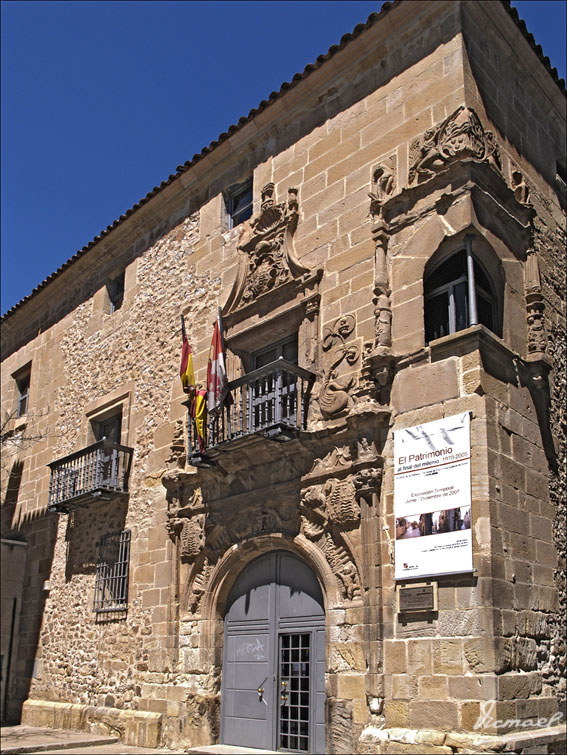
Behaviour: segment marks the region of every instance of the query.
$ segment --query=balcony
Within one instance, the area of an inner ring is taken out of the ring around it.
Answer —
[[[189,421],[189,463],[195,466],[210,466],[209,461],[215,456],[215,452],[235,449],[251,441],[254,435],[282,442],[295,438],[306,426],[310,395],[316,375],[280,357],[278,360],[253,371],[229,383],[229,397],[221,413],[214,418],[208,417],[203,446],[199,442],[194,421]]]
[[[49,464],[51,471],[48,510],[67,513],[75,508],[97,500],[109,500],[114,497],[128,492],[128,482],[131,466],[133,449],[104,439],[88,447]]]

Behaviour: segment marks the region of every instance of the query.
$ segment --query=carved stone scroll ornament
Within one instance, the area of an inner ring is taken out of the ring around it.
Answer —
[[[413,142],[410,147],[409,164],[409,183],[423,181],[432,177],[450,163],[461,160],[471,159],[477,162],[486,162],[500,171],[501,167],[497,143],[491,131],[485,131],[476,112],[470,108],[461,106],[439,125],[430,129],[421,137]]]
[[[293,237],[298,221],[298,206],[297,189],[289,187],[287,201],[277,204],[274,198],[274,183],[269,183],[262,189],[262,200],[260,212],[242,224],[238,246],[241,257],[237,277],[232,291],[225,307],[225,312],[229,313],[252,302],[262,295],[310,272],[296,260],[293,250]]]
[[[354,382],[354,376],[338,376],[338,368],[343,361],[350,365],[354,365],[359,357],[359,349],[356,344],[346,345],[346,340],[354,330],[355,320],[354,315],[347,315],[338,319],[331,329],[326,329],[323,336],[322,347],[325,352],[332,349],[330,365],[319,393],[319,406],[324,417],[328,419],[338,415],[347,408],[351,400],[348,393]]]

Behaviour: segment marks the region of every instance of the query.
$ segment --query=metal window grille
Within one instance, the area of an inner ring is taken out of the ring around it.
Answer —
[[[310,692],[311,663],[310,658],[310,633],[302,634],[284,634],[280,636],[280,702],[278,722],[279,726],[279,749],[303,752],[309,752]]]
[[[130,529],[119,532],[109,533],[101,538],[98,544],[99,551],[95,584],[93,609],[96,613],[100,613],[127,610],[128,592],[128,577],[131,533]]]

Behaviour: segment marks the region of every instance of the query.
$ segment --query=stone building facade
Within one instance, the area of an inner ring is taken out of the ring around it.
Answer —
[[[6,478],[2,498],[2,554],[8,567],[19,559],[2,628],[15,640],[3,655],[3,717],[34,724],[119,732],[126,743],[171,747],[228,744],[297,752],[360,753],[559,752],[565,691],[565,425],[565,257],[565,88],[506,2],[390,3],[176,172],[86,246],[4,317],[2,373]],[[471,570],[397,579],[394,433],[465,414],[470,420]],[[204,386],[212,326],[221,307],[232,403],[210,424],[201,447],[177,376],[181,346],[179,316],[184,315],[198,383]],[[435,603],[402,609],[400,587],[424,587]]]

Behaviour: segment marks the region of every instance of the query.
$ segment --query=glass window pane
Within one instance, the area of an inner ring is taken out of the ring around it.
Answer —
[[[448,293],[444,293],[426,300],[425,307],[425,317],[426,343],[449,334],[449,306]]]
[[[282,354],[283,358],[291,363],[296,364],[298,363],[298,349],[297,338],[293,339],[295,340],[283,344],[282,350]]]
[[[456,328],[456,332],[462,330],[468,327],[468,287],[466,282],[462,282],[454,287],[455,306]]]
[[[254,360],[253,368],[257,369],[273,362],[278,358],[278,352],[277,347],[273,346],[266,350],[255,355]]]
[[[442,286],[458,280],[464,276],[466,277],[466,254],[464,250],[452,256],[429,274],[425,284],[425,295]]]

